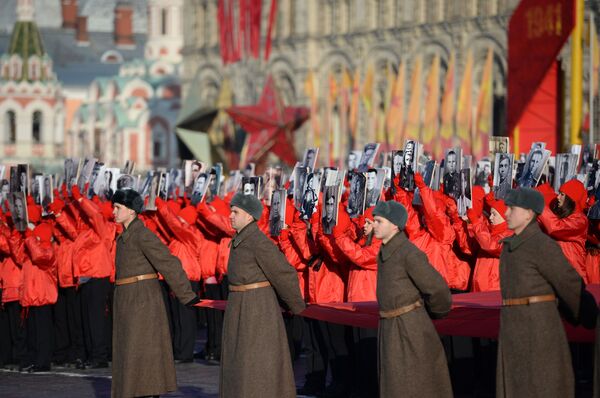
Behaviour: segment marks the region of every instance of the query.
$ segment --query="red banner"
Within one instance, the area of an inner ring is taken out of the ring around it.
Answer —
[[[508,132],[512,134],[547,73],[570,34],[575,24],[575,0],[522,0],[509,21],[508,44],[508,94],[507,98],[508,110]]]
[[[432,321],[438,333],[442,335],[486,338],[497,339],[500,320],[501,296],[499,291],[458,294],[453,295],[452,309],[446,318]],[[359,302],[357,303],[327,303],[310,305],[302,312],[301,316],[328,322],[363,328],[377,329],[379,320],[378,302]],[[563,322],[569,341],[574,342],[595,342],[595,331]],[[195,306],[226,310],[226,301],[210,300],[203,300]],[[587,285],[588,291],[594,295],[597,302],[600,298],[600,285]]]

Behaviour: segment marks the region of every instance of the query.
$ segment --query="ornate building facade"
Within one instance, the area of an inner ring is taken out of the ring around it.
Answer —
[[[183,0],[148,0],[148,36],[144,50],[145,58],[122,63],[117,76],[96,78],[89,87],[85,100],[76,113],[69,133],[70,145],[74,156],[83,156],[92,155],[110,164],[121,165],[127,160],[135,161],[137,170],[145,170],[155,167],[175,166],[179,164],[177,141],[175,134],[175,123],[180,107],[180,73],[181,49],[183,41],[182,18],[182,10]]]
[[[0,152],[3,163],[30,163],[39,167],[51,166],[63,155],[62,146],[64,139],[64,116],[62,88],[53,69],[53,61],[45,50],[42,37],[34,20],[34,6],[31,0],[20,0],[16,8],[17,15],[7,52],[0,56]]]
[[[310,104],[303,88],[308,72],[314,72],[319,88],[319,109],[325,108],[330,76],[338,76],[345,70],[352,76],[357,70],[363,78],[369,69],[375,70],[372,96],[375,106],[383,106],[390,89],[390,71],[395,73],[402,62],[407,66],[406,76],[410,77],[417,58],[422,58],[423,70],[421,74],[423,83],[434,58],[440,58],[440,84],[443,84],[451,57],[455,56],[455,82],[461,79],[470,53],[473,58],[472,80],[477,83],[481,80],[488,49],[493,51],[493,134],[506,135],[507,32],[509,19],[520,0],[279,0],[272,54],[266,65],[239,64],[223,67],[219,55],[217,0],[192,0],[185,3],[184,12],[185,35],[183,51],[183,87],[184,97],[191,86],[202,92],[201,97],[208,104],[213,104],[223,79],[249,81],[248,70],[252,81],[261,80],[252,74],[253,67],[272,74],[286,102],[294,104]],[[368,139],[365,118],[361,116],[355,146],[360,148]],[[247,94],[240,90],[234,92],[236,103],[252,103],[256,97],[256,92]],[[300,132],[296,134],[299,152],[306,146],[302,139],[308,135]],[[586,12],[598,9],[598,1],[586,1]],[[267,25],[268,10],[263,6],[263,26]],[[477,99],[479,84],[474,82],[472,97]],[[568,61],[563,66],[568,74]],[[256,84],[260,90],[262,82]]]

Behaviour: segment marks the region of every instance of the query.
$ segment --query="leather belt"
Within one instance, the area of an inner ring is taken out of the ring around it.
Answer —
[[[380,318],[385,318],[383,319],[397,317],[412,311],[420,307],[422,307],[422,305],[420,301],[415,301],[417,302],[402,307],[387,311],[379,311]]]
[[[267,287],[271,286],[270,282],[268,281],[262,281],[264,282],[259,282],[250,284],[242,285],[229,285],[229,291],[236,292],[243,292],[259,288]]]
[[[502,299],[502,306],[511,306],[526,305],[543,302],[548,302],[557,300],[555,294],[546,294],[548,295],[529,296],[531,297],[518,298]]]
[[[156,279],[159,277],[156,273],[152,273],[150,274],[144,274],[126,278],[118,279],[115,281],[115,285],[119,286],[120,285],[135,283],[139,281],[145,280]]]

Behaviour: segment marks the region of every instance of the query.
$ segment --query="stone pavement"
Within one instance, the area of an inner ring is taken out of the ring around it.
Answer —
[[[111,383],[111,374],[110,369],[91,370],[79,370],[61,367],[54,367],[51,372],[45,372],[32,374],[20,373],[16,370],[0,369],[0,397],[7,398],[43,398],[48,397],[73,398],[92,397],[99,398],[110,397]],[[176,368],[178,384],[178,391],[162,396],[172,398],[188,397],[203,398],[213,398],[218,397],[219,376],[219,366],[215,364],[210,364],[204,360],[196,359],[194,363],[177,364]],[[298,360],[295,365],[295,372],[299,386],[303,377],[302,360]]]

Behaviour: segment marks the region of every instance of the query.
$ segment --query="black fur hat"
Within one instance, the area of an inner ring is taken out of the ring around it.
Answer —
[[[543,212],[545,206],[544,197],[540,192],[534,189],[521,187],[522,188],[513,189],[509,190],[505,198],[505,202],[507,206],[514,206],[532,210],[539,215]]]
[[[144,201],[141,196],[138,192],[132,189],[118,189],[113,195],[111,200],[113,204],[117,203],[122,205],[133,210],[138,214],[142,212],[144,205]]]

